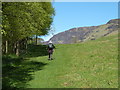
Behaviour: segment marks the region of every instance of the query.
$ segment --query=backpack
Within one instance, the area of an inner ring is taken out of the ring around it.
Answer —
[[[49,44],[48,47],[52,49],[53,48],[53,44]]]

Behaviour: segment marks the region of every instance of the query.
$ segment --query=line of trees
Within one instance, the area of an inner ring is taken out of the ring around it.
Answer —
[[[54,8],[52,6],[51,2],[3,2],[2,5],[2,26],[1,25],[0,27],[2,27],[2,49],[3,54],[15,53],[18,57],[20,53],[20,50],[24,50],[27,49],[27,41],[32,38],[30,37],[37,36],[35,37],[42,35],[46,35],[49,31],[51,27],[52,21],[53,23],[53,18],[55,14]]]

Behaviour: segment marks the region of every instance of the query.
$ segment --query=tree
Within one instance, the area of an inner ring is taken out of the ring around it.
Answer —
[[[6,48],[3,48],[6,53],[10,52],[10,53],[16,50],[16,54],[19,55],[19,48],[21,47],[19,43],[23,41],[25,41],[25,39],[34,35],[38,36],[42,35],[46,35],[49,32],[51,24],[52,24],[54,13],[54,9],[51,4],[51,2],[3,2],[2,5],[2,10],[3,14],[2,21],[2,26],[3,31],[7,34],[2,34],[3,38],[3,45],[5,44],[7,46],[4,46]]]

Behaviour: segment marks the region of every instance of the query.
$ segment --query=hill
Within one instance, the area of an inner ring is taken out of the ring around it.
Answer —
[[[3,85],[2,87],[6,89],[4,90],[9,90],[9,88],[14,88],[14,89],[18,88],[22,90],[24,89],[22,88],[118,88],[118,36],[116,35],[112,35],[111,33],[111,35],[104,37],[102,37],[96,40],[89,41],[84,43],[68,44],[59,44],[55,45],[56,49],[53,55],[55,59],[51,61],[47,60],[48,58],[48,54],[46,49],[46,45],[28,45],[28,49],[27,53],[20,57],[18,57],[11,55],[2,57],[3,63],[2,68],[3,72],[3,76],[2,80],[4,84]]]
[[[67,44],[76,43],[83,42],[91,40],[95,40],[101,37],[108,36],[108,35],[118,33],[118,19],[113,19],[109,21],[105,24],[97,26],[83,27],[73,28],[64,32],[59,33],[55,35],[51,38],[50,38],[49,42],[50,40],[55,44]]]
[[[84,43],[70,44],[57,44],[56,47],[57,48],[54,53],[53,57],[55,58],[54,60],[50,61],[47,60],[48,56],[39,56],[31,58],[29,59],[32,61],[46,63],[46,65],[40,70],[36,72],[32,73],[34,77],[28,84],[29,84],[28,88],[117,88],[118,86],[118,36],[116,35],[111,35],[109,36],[103,37],[99,39],[90,41]],[[41,52],[37,47],[36,51]],[[38,52],[33,52],[36,53]]]

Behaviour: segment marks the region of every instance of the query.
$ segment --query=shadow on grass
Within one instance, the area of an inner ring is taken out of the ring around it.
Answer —
[[[42,67],[48,64],[40,62],[25,60],[26,59],[16,57],[16,59],[14,56],[14,58],[10,56],[3,56],[2,59],[3,62],[2,67],[3,65],[2,70],[2,77],[3,75],[2,81],[3,85],[2,86],[3,89],[1,90],[12,90],[10,89],[14,90],[13,89],[17,90],[16,89],[24,88],[29,84],[27,84],[30,80],[34,79],[33,74],[33,72],[40,70],[41,70],[44,68]]]
[[[30,44],[29,46],[28,44],[28,49],[26,53],[25,52],[24,57],[33,57],[44,56],[48,55],[47,48],[46,50],[46,45],[34,45]]]

